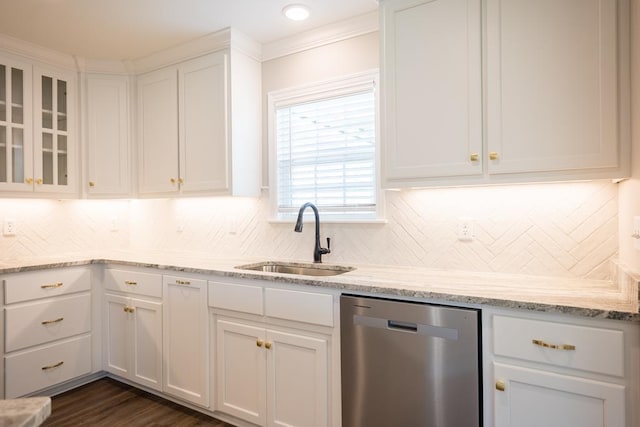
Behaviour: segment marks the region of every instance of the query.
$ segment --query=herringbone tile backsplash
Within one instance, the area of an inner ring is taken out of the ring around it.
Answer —
[[[610,274],[608,261],[618,254],[617,224],[618,210],[617,186],[608,181],[576,183],[417,190],[385,193],[386,223],[366,224],[322,224],[321,235],[332,238],[332,254],[325,258],[327,262],[341,263],[406,265],[445,269],[593,278],[607,278]],[[98,250],[106,256],[110,250],[193,252],[214,257],[235,258],[244,256],[312,260],[313,228],[309,223],[302,233],[293,233],[293,223],[269,223],[269,203],[266,195],[260,199],[220,197],[140,200],[31,200],[0,199],[0,220],[11,218],[17,221],[18,234],[14,237],[0,237],[0,259],[16,258]],[[470,218],[475,231],[474,241],[464,242],[457,240],[459,218]]]

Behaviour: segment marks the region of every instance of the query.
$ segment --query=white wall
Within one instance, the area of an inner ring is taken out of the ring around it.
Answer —
[[[633,216],[640,216],[640,0],[631,0],[631,24],[631,98],[632,106],[631,110],[632,138],[632,175],[631,179],[620,184],[619,201],[620,259],[635,271],[640,272],[640,251],[634,248],[635,239],[631,238],[633,221]]]

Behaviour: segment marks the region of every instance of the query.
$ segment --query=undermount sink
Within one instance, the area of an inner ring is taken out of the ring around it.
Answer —
[[[355,267],[318,264],[309,264],[289,262],[266,261],[257,263],[239,266],[235,267],[236,269],[280,273],[311,276],[333,276],[338,275],[355,270]]]

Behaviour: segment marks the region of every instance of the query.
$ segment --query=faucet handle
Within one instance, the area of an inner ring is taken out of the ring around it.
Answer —
[[[330,240],[331,240],[328,236],[327,239],[327,246],[326,250],[327,252],[325,253],[329,253],[331,252],[330,247]]]

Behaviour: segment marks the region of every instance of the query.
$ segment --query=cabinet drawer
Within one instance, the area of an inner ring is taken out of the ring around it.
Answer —
[[[260,315],[264,315],[263,302],[263,288],[258,286],[232,284],[228,284],[209,281],[209,306],[219,308]]]
[[[327,326],[333,326],[333,295],[315,293],[267,288],[265,291],[265,315],[271,317],[297,321]]]
[[[162,276],[158,274],[135,272],[113,269],[107,269],[105,272],[105,287],[111,290],[125,292],[133,294],[143,295],[160,298],[162,297]]]
[[[624,373],[624,339],[623,332],[619,330],[608,329],[518,318],[513,317],[496,315],[493,319],[494,333],[494,354],[509,357],[587,371],[623,377]]]
[[[6,398],[16,398],[63,382],[91,372],[91,337],[88,335],[26,352],[5,356],[5,370]]]
[[[87,269],[55,269],[21,273],[4,277],[5,300],[5,304],[9,304],[19,302],[62,295],[77,292],[91,290],[91,272]]]
[[[5,308],[5,323],[6,327],[5,342],[5,351],[10,352],[31,346],[45,343],[91,331],[91,298],[89,293],[82,294],[65,297],[18,306],[10,306]]]

